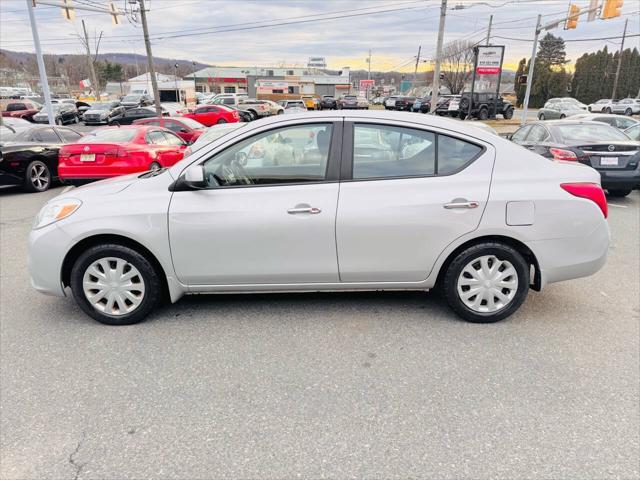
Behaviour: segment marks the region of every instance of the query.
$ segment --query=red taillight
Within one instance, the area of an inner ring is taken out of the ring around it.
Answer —
[[[564,183],[560,185],[562,189],[577,197],[588,199],[596,203],[601,210],[606,219],[608,216],[608,206],[604,192],[600,185],[592,183]]]
[[[573,152],[569,150],[562,149],[556,148],[550,148],[549,150],[552,155],[554,160],[561,161],[578,161],[577,155]]]

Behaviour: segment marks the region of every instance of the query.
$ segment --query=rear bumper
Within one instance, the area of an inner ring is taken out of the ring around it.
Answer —
[[[606,262],[610,239],[610,234],[607,221],[603,219],[599,226],[588,237],[570,237],[536,241],[526,242],[528,246],[536,256],[540,268],[541,278],[541,286],[551,283],[574,279],[593,275],[603,267]]]
[[[601,184],[603,189],[614,188],[624,190],[632,190],[640,186],[640,169],[636,168],[635,170],[627,171],[607,171],[599,170],[601,177]]]

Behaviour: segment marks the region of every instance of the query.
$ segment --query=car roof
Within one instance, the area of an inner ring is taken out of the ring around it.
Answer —
[[[428,127],[431,126],[457,132],[484,140],[490,143],[494,143],[497,137],[495,135],[476,127],[471,131],[466,131],[467,125],[459,120],[444,117],[429,115],[420,115],[415,113],[380,110],[338,110],[336,111],[322,111],[322,113],[297,113],[288,115],[283,119],[282,116],[271,116],[253,121],[252,124],[261,125],[276,124],[284,121],[317,119],[319,123],[323,120],[337,120],[347,118],[357,120],[361,119],[366,120],[396,121],[404,123],[409,129],[412,125]],[[603,122],[584,122],[599,125],[603,125]]]
[[[590,125],[594,125],[599,126],[606,125],[612,128],[615,128],[603,122],[597,121],[586,120],[576,119],[575,120],[571,117],[566,119],[556,120],[540,120],[533,122],[529,123],[528,125],[538,124],[543,125],[555,126],[573,124]]]
[[[616,114],[596,113],[584,113],[586,114],[581,114],[575,115],[570,117],[570,119],[587,119],[596,117],[611,118],[623,118],[628,119],[631,117],[629,117],[625,115]],[[632,118],[631,118],[633,120],[636,120]]]

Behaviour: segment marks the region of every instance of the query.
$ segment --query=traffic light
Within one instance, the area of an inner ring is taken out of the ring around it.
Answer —
[[[565,24],[565,30],[574,29],[577,27],[578,22],[579,18],[580,9],[576,4],[571,4],[569,8],[569,12],[568,17]]]
[[[604,0],[601,13],[601,18],[604,19],[614,18],[621,15],[621,9],[623,5],[624,1],[622,0]]]

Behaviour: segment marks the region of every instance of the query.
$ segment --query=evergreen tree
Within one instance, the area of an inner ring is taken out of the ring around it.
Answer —
[[[565,44],[563,38],[555,36],[548,32],[540,41],[539,49],[536,57],[536,61],[549,67],[560,67],[567,63],[566,57]]]
[[[515,78],[516,84],[515,83],[516,103],[516,107],[520,107],[522,106],[526,90],[526,84],[522,84],[518,83],[518,79],[528,71],[528,65],[525,57],[519,61],[518,67]]]

